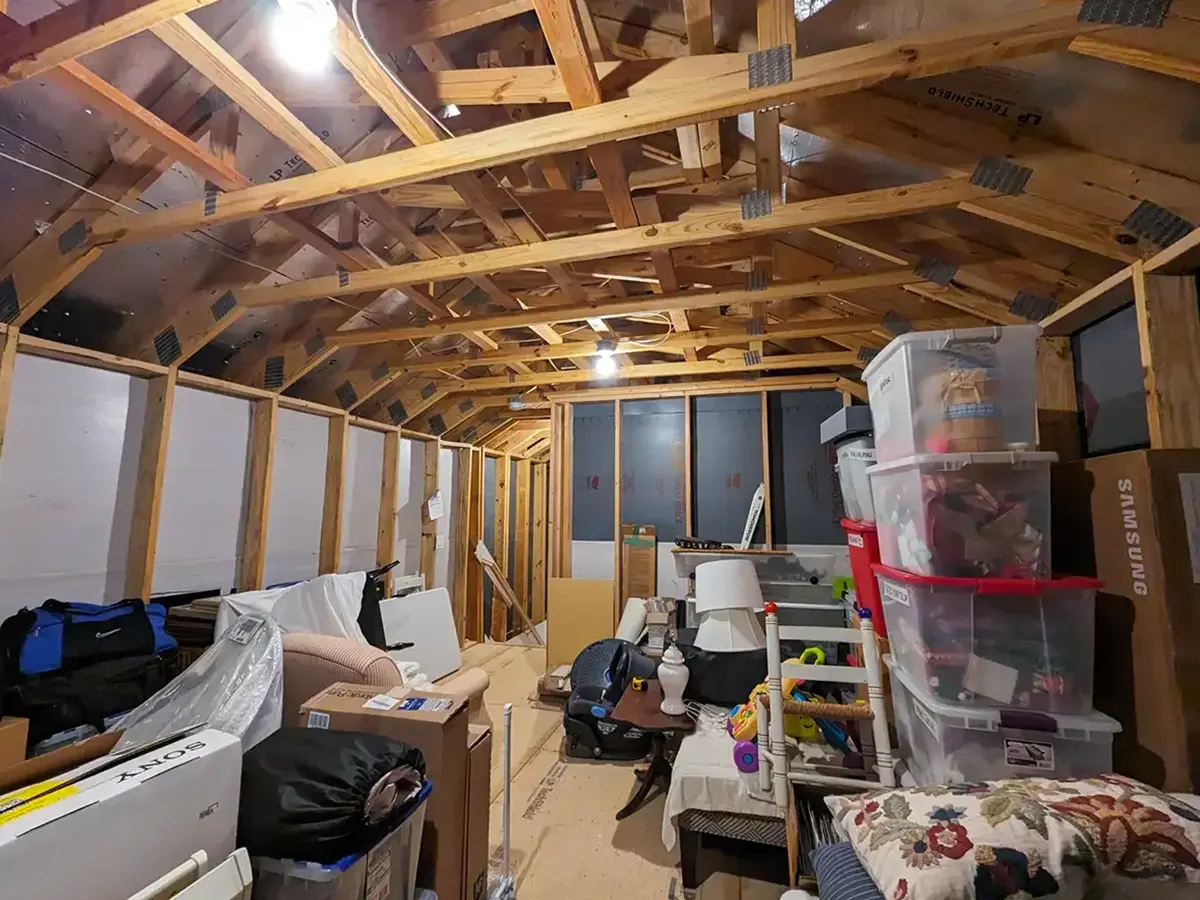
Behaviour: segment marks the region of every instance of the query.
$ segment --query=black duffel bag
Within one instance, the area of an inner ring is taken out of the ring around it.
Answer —
[[[283,728],[244,753],[237,841],[251,856],[332,864],[345,857],[365,852],[385,836],[419,795],[424,785],[425,762],[419,750],[378,735],[308,728]]]
[[[17,676],[4,686],[4,714],[29,718],[29,748],[60,732],[87,725],[104,732],[107,719],[134,709],[167,684],[170,679],[169,666],[174,653],[108,660],[76,669],[34,676]]]

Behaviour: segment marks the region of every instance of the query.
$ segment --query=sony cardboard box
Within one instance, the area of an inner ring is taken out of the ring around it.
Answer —
[[[465,900],[483,900],[487,895],[489,844],[489,818],[491,795],[490,776],[491,772],[492,734],[491,728],[485,725],[469,724],[468,729],[468,765],[465,816],[464,877]]]
[[[1096,601],[1095,707],[1120,721],[1123,731],[1114,737],[1114,770],[1168,791],[1194,791],[1200,784],[1200,450],[1146,450],[1109,455],[1055,466],[1052,498],[1054,567],[1057,573],[1094,575],[1104,582]]]
[[[378,687],[336,683],[307,701],[301,708],[301,726],[379,734],[419,749],[424,756],[427,776],[434,784],[427,808],[416,884],[433,889],[440,900],[462,900],[469,897],[464,885],[464,858],[468,764],[468,698],[400,687],[381,694]]]
[[[140,750],[103,756],[0,796],[0,895],[16,898],[126,900],[201,850],[214,864],[224,860],[235,848],[242,755],[240,740],[219,731],[206,730]]]

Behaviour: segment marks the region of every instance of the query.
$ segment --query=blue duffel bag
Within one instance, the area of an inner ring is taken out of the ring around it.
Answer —
[[[34,609],[23,609],[0,624],[0,640],[10,676],[17,674],[28,677],[73,670],[105,661],[137,656],[161,655],[175,650],[178,645],[166,630],[167,611],[163,605],[132,599],[109,605],[66,603],[51,599]]]

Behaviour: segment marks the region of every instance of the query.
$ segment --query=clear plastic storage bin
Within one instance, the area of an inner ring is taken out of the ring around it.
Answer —
[[[877,458],[883,462],[923,453],[982,452],[1033,448],[1036,440],[1036,341],[1042,330],[1035,324],[1005,327],[913,332],[894,338],[867,367],[862,377],[868,386]]]
[[[415,882],[427,800],[433,785],[427,781],[416,801],[407,809],[398,825],[366,853],[346,857],[336,863],[325,865],[317,863],[256,857],[252,859],[254,878],[252,900],[415,900]]]
[[[1101,582],[1086,578],[1067,578],[1054,580],[968,579],[916,575],[877,564],[875,571],[894,660],[925,693],[942,701],[1060,713],[1086,713],[1092,710],[1095,630],[1094,623],[1095,596]]]
[[[883,659],[889,670],[900,756],[906,762],[917,785],[972,782],[1024,776],[1059,778],[1086,777],[1112,771],[1112,737],[1122,729],[1118,722],[1098,712],[1082,716],[999,709],[947,703],[928,696],[888,653]]]
[[[1050,452],[998,452],[918,455],[873,466],[868,470],[873,494],[882,564],[918,574],[959,577],[1046,578],[1051,573],[1050,520],[1050,470],[1058,455]]]

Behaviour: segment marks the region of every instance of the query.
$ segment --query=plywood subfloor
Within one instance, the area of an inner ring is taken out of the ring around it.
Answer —
[[[501,871],[502,803],[503,705],[513,703],[513,751],[512,868],[516,875],[518,900],[557,900],[603,896],[634,900],[657,900],[682,894],[678,886],[678,852],[664,850],[660,835],[664,801],[661,796],[622,823],[614,817],[630,796],[634,786],[633,765],[568,759],[562,755],[561,712],[540,706],[535,700],[537,679],[544,670],[544,648],[488,643],[468,646],[463,653],[463,667],[477,666],[486,670],[492,680],[484,699],[495,727],[492,774],[491,867],[494,875]],[[715,874],[706,882],[699,900],[778,900],[783,890],[780,886]]]

